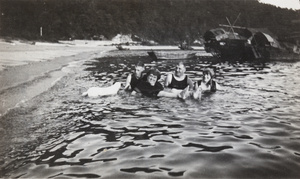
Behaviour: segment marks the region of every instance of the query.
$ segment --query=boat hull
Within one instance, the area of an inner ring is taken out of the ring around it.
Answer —
[[[246,40],[238,39],[223,39],[223,40],[206,43],[205,44],[205,51],[209,53],[211,53],[215,56],[223,58],[251,58],[253,57],[251,49],[251,47],[246,45],[247,41]]]
[[[275,38],[270,35],[266,33],[255,30],[249,31],[249,33],[237,33],[227,32],[221,28],[213,29],[208,31],[204,34],[205,44],[204,42],[206,52],[211,53],[215,56],[223,59],[230,60],[267,60],[288,59],[292,59],[292,60],[300,58],[299,54],[290,52],[286,49],[282,48],[279,42]],[[248,30],[246,29],[242,29],[243,31]]]
[[[154,60],[176,60],[191,59],[196,58],[196,52],[177,51],[172,51],[174,52],[168,51],[150,51],[146,53]]]

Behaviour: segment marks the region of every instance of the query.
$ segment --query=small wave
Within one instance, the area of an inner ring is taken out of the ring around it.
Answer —
[[[151,158],[162,158],[166,155],[153,155],[151,156],[149,157]]]
[[[217,127],[224,128],[233,129],[237,129],[241,127],[242,126],[225,126],[217,125]]]
[[[162,171],[158,169],[154,169],[142,167],[134,167],[132,168],[128,168],[120,169],[121,171],[131,173],[143,172],[148,173],[158,172],[162,172]]]
[[[213,133],[225,135],[230,135],[240,139],[253,139],[253,138],[247,135],[235,135],[234,132],[224,132],[214,131]]]
[[[154,140],[152,141],[159,142],[172,143],[173,143],[175,142],[164,140]]]
[[[262,88],[263,89],[259,89],[260,91],[271,92],[277,93],[281,93],[282,91],[270,89],[266,89]]]
[[[178,172],[169,172],[167,173],[171,176],[179,177],[177,176],[183,176],[183,175],[185,171],[180,171]]]
[[[246,135],[241,135],[237,136],[239,135],[234,135],[234,137],[242,139],[254,139],[250,136]]]
[[[249,143],[250,144],[258,147],[264,149],[278,149],[282,147],[278,146],[263,146],[259,144],[255,143],[251,143],[253,142]]]
[[[219,146],[215,147],[202,145],[202,144],[189,143],[185,145],[181,145],[184,147],[191,147],[202,148],[202,150],[198,150],[197,152],[219,152],[224,150],[227,149],[234,148],[231,146]]]
[[[75,177],[80,178],[84,178],[82,177],[87,178],[97,178],[102,177],[100,175],[92,174],[63,174],[66,176]]]

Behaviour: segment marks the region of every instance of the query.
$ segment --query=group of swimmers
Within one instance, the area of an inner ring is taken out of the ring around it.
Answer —
[[[197,99],[201,99],[202,92],[207,91],[215,92],[216,90],[220,89],[220,85],[214,80],[214,71],[208,68],[203,70],[203,76],[201,80],[194,82],[185,74],[186,68],[183,62],[179,62],[176,66],[174,73],[169,73],[166,77],[163,86],[159,81],[161,76],[160,71],[154,68],[145,71],[145,67],[144,63],[140,62],[135,66],[135,72],[128,75],[124,89],[129,91],[133,94],[141,94],[150,97],[174,97],[183,99],[190,98]]]

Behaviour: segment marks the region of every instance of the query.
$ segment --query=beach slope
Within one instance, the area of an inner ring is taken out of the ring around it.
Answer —
[[[4,115],[6,112],[24,102],[31,99],[52,87],[55,83],[63,77],[71,73],[66,67],[75,63],[80,63],[90,59],[100,57],[105,52],[116,48],[112,46],[106,45],[108,42],[78,41],[70,41],[70,43],[44,43],[38,42],[32,43],[16,41],[7,42],[3,40],[0,40],[0,117]]]

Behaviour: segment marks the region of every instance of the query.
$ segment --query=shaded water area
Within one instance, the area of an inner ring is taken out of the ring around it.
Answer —
[[[145,51],[112,51],[102,58],[87,62],[81,66],[73,67],[78,72],[63,79],[49,91],[12,111],[1,119],[2,144],[0,166],[0,177],[41,178],[225,178],[300,178],[300,158],[300,63],[269,62],[265,64],[237,63],[219,62],[209,58],[183,61],[187,66],[188,75],[195,81],[201,78],[203,68],[208,67],[214,68],[216,72],[216,79],[224,89],[215,93],[203,95],[201,101],[166,98],[152,98],[133,96],[121,90],[117,95],[93,99],[81,96],[82,92],[93,86],[108,86],[117,81],[125,82],[127,76],[132,70],[134,65],[140,60],[144,61],[147,67],[155,66],[163,73],[162,80],[168,72],[172,71],[178,61],[167,61],[151,62]]]

